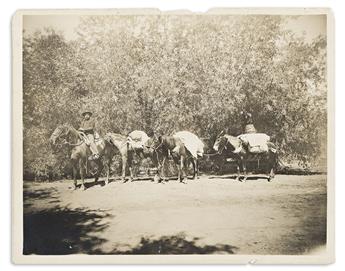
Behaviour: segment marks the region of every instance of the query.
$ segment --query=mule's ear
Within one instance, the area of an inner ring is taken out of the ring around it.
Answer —
[[[217,138],[223,135],[224,134],[224,130],[222,130],[217,136]]]
[[[113,141],[112,133],[110,132],[109,132],[105,135],[104,139],[110,143],[110,144],[114,144],[115,145]]]

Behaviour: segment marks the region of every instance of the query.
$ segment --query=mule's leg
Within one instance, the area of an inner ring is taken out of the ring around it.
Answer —
[[[182,158],[176,154],[174,152],[174,155],[172,157],[177,169],[177,179],[180,183],[181,181],[181,171],[182,165],[181,167]]]
[[[199,179],[200,178],[199,173],[199,162],[197,157],[195,160],[196,174],[196,179]]]
[[[182,182],[186,179],[185,178],[186,175],[184,171],[185,160],[184,156],[181,156],[180,159],[179,174],[179,181]]]
[[[191,161],[192,161],[193,169],[193,179],[199,179],[199,172],[198,163],[198,159],[193,157]]]
[[[267,182],[270,182],[274,179],[275,175],[274,168],[272,167],[271,169],[267,180],[269,181]]]
[[[158,158],[153,158],[152,160],[154,164],[157,169],[157,171],[153,179],[154,182],[160,182],[161,180],[161,166],[158,161]]]
[[[235,180],[238,181],[240,181],[240,173],[241,173],[240,169],[241,163],[240,165],[240,160],[237,160],[237,175]]]
[[[84,182],[85,174],[85,164],[81,159],[79,162],[80,171],[80,175],[82,183],[81,188],[82,190],[86,190]]]
[[[77,173],[78,169],[77,167],[77,163],[76,161],[72,161],[73,178],[74,182],[74,190],[78,189],[77,188]]]
[[[155,182],[159,182],[161,177],[160,174],[160,168],[161,166],[159,162],[159,158],[157,153],[156,151],[152,151],[148,156],[151,160],[155,168],[157,168],[156,174],[155,175],[152,181]]]
[[[130,175],[129,180],[130,181],[132,182],[133,180],[133,170],[132,165],[133,159],[133,155],[134,154],[130,153],[128,155],[128,166]]]
[[[243,170],[244,177],[242,181],[242,182],[246,182],[247,178],[247,176],[246,163],[245,159],[241,158]]]
[[[109,184],[110,174],[110,166],[112,159],[113,155],[112,151],[108,151],[107,148],[104,153],[104,159],[102,164],[105,169],[106,173],[105,185]]]
[[[100,160],[96,160],[98,161],[97,164],[98,170],[95,177],[95,183],[97,183],[104,167],[103,162]]]
[[[129,180],[131,182],[133,182],[134,178],[133,169],[131,164],[129,167],[129,171],[130,175]]]
[[[197,177],[196,168],[195,158],[194,157],[190,157],[192,158],[187,159],[187,162],[185,164],[186,169],[188,170],[189,166],[189,163],[191,163],[193,168],[193,173],[192,178],[193,180]],[[185,173],[188,174],[188,172]]]
[[[177,165],[178,173],[178,181],[181,182],[181,171],[182,165],[181,167],[182,162],[182,158],[178,161],[177,162],[178,167]]]
[[[184,180],[188,178],[188,170],[187,168],[188,164],[187,166],[188,161],[187,157],[183,157],[183,164],[182,162],[181,167],[182,179]],[[193,179],[195,178],[193,175]],[[194,173],[193,174],[194,176]]]
[[[152,161],[154,165],[157,169],[156,173],[153,180],[154,181],[160,182],[161,180],[161,166],[162,168],[160,161],[161,156],[160,156],[156,150],[154,150],[150,155]]]
[[[122,168],[121,179],[124,183],[126,180],[126,175],[127,161],[128,159],[127,154],[123,154],[122,157]]]
[[[110,169],[111,159],[108,159],[106,165],[106,177],[105,184],[108,185],[109,183],[110,173]]]
[[[160,182],[161,178],[160,178],[159,174],[156,173],[153,179],[153,182]],[[158,170],[159,172],[159,169]]]
[[[269,182],[273,180],[275,176],[275,172],[278,158],[276,154],[272,154],[274,155],[270,155],[274,157],[272,157],[268,158],[270,159],[271,163],[269,163],[270,165],[270,169],[269,173],[268,182]]]
[[[161,178],[161,180],[166,181],[166,176],[165,178],[164,170],[166,158],[166,156],[164,156],[162,163],[160,172]]]

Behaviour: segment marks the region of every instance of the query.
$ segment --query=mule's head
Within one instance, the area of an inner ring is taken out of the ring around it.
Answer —
[[[241,142],[241,140],[236,137],[229,135],[221,135],[220,137],[219,135],[214,144],[213,149],[219,153],[221,153],[225,150],[229,151],[227,152],[232,152],[236,153],[240,151],[242,147]]]
[[[143,150],[144,154],[148,155],[152,155],[154,152],[157,144],[156,142],[156,138],[154,137],[150,137],[146,142],[144,146],[143,145]]]
[[[155,134],[151,134],[151,135],[147,141],[146,144],[146,146],[150,149],[154,150],[160,147],[161,141],[161,136],[156,134],[155,132]]]
[[[112,136],[110,132],[106,133],[103,139],[104,139],[104,141],[109,143],[113,145],[114,145],[113,141],[112,140]]]
[[[150,157],[155,167],[158,167],[160,163],[161,147],[161,140],[160,142],[161,137],[159,137],[155,134],[151,134],[152,136],[148,138],[148,139],[143,146],[143,153],[145,157]]]
[[[229,152],[235,153],[239,153],[242,149],[242,141],[237,137],[229,135],[226,135],[226,150]]]
[[[227,142],[227,140],[225,136],[221,135],[220,137],[219,135],[215,142],[213,146],[213,149],[218,152],[221,153],[222,153],[226,146]]]
[[[50,143],[53,148],[57,148],[55,147],[60,144],[58,143],[60,142],[67,137],[68,133],[69,133],[69,129],[68,125],[59,125],[54,131],[50,137],[49,140]]]
[[[213,149],[218,152],[220,152],[220,148],[222,151],[224,148],[223,144],[225,143],[223,138],[224,132],[224,130],[222,130],[217,136],[215,142],[213,146]]]

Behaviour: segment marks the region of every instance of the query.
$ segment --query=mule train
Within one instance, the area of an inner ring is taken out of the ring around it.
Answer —
[[[120,153],[122,160],[122,170],[121,179],[126,182],[126,171],[128,168],[129,174],[129,180],[133,180],[134,176],[132,163],[135,155],[141,159],[146,158],[150,158],[157,171],[154,180],[160,182],[166,180],[165,167],[167,160],[171,158],[177,166],[178,172],[178,180],[183,183],[187,175],[187,170],[190,165],[193,168],[192,179],[198,178],[199,172],[199,159],[204,156],[204,150],[205,146],[198,136],[188,131],[181,131],[171,135],[166,135],[158,136],[154,135],[148,136],[145,132],[136,130],[130,133],[126,136],[115,133],[108,133],[102,138],[96,135],[95,143],[99,156],[97,159],[90,159],[92,153],[91,152],[87,138],[83,132],[77,130],[70,125],[66,124],[57,127],[52,134],[49,140],[52,146],[54,151],[58,151],[63,146],[68,146],[70,153],[70,160],[73,170],[74,188],[77,189],[77,175],[79,167],[80,178],[82,182],[81,187],[85,190],[84,179],[89,169],[94,168],[98,169],[93,174],[97,183],[104,166],[106,170],[106,177],[105,184],[109,183],[111,163],[116,151]],[[236,137],[222,133],[218,135],[213,146],[215,153],[235,160],[237,164],[237,180],[244,181],[247,179],[248,175],[246,168],[247,161],[251,159],[266,159],[269,161],[267,165],[267,178],[269,182],[274,176],[278,158],[277,150],[273,143],[269,142],[269,138],[267,135],[258,133],[256,131],[241,135]]]

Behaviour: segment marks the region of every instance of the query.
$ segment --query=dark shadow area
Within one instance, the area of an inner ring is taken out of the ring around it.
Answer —
[[[56,199],[57,197],[57,189],[55,188],[51,188],[47,189],[40,189],[28,191],[29,190],[24,190],[23,194],[24,200],[24,201],[27,200],[31,199],[32,200],[42,200],[50,198],[51,199]]]
[[[127,250],[119,250],[116,248],[108,254],[129,254],[133,255],[148,254],[234,254],[238,248],[227,244],[205,245],[198,245],[197,242],[200,238],[195,237],[191,239],[186,237],[185,233],[180,233],[180,234],[168,236],[163,236],[158,239],[152,239],[148,237],[143,237],[138,245],[134,247]],[[101,252],[96,250],[95,254],[104,254]]]
[[[97,182],[93,181],[89,182],[86,180],[85,179],[84,185],[86,189],[92,188],[92,187],[100,185],[98,186],[104,186],[105,184],[105,180],[98,180]],[[80,180],[78,180],[77,188],[81,188],[81,184],[82,185]]]
[[[210,154],[204,154],[204,158],[199,160],[199,164],[200,172],[207,174],[220,175],[233,174],[237,172],[237,165],[235,159],[228,159],[222,155],[217,155],[212,153]],[[320,168],[309,168],[293,166],[284,163],[278,158],[278,165],[275,173],[285,175],[315,175],[324,174],[328,172],[324,167]],[[268,173],[264,171],[267,170],[268,162],[267,160],[263,159],[259,161],[259,163],[257,159],[250,161],[249,159],[247,162],[247,170],[258,174]]]
[[[94,250],[96,246],[103,244],[107,240],[97,237],[97,233],[103,232],[110,224],[103,220],[112,216],[103,210],[91,210],[84,208],[71,209],[67,208],[50,208],[52,209],[42,211],[24,214],[24,237],[23,254],[27,255],[31,254],[48,255],[60,255],[80,253],[88,253]]]
[[[308,254],[316,248],[325,246],[327,243],[327,193],[322,193],[317,195],[313,194],[297,195],[295,196],[293,202],[290,198],[286,198],[286,202],[290,202],[290,207],[289,217],[297,217],[300,221],[298,229],[290,231],[292,232],[283,236],[280,241],[280,246],[281,254],[293,255],[300,254]]]
[[[247,181],[251,180],[255,180],[262,179],[267,181],[268,179],[268,175],[258,174],[247,175]],[[235,180],[237,176],[238,175],[226,175],[220,176],[216,175],[218,176],[209,176],[208,179],[213,179],[217,180],[222,179],[231,179]],[[240,178],[241,180],[245,177],[242,175],[240,175]]]
[[[32,202],[38,200],[42,200],[51,199],[51,202],[49,203],[55,203],[59,202],[58,197],[58,192],[56,188],[40,189],[33,190],[29,190],[25,189],[25,185],[24,184],[23,198],[24,206],[24,210],[29,207],[32,206]]]
[[[94,186],[102,186],[106,185],[105,180],[106,182],[106,178],[104,177],[100,177],[98,181],[96,182],[95,183],[94,178],[91,178],[85,179],[85,186],[86,188],[90,188]],[[121,176],[112,176],[110,177],[109,178],[109,184],[112,183],[118,182],[122,182]],[[81,181],[79,178],[77,181],[77,188],[80,188],[81,186]]]
[[[132,181],[133,182],[154,182],[154,176],[148,175],[145,176],[143,175],[139,176],[135,176]],[[120,178],[113,178],[109,179],[109,183],[115,182],[120,181],[118,182],[127,183],[131,181],[127,175],[125,181],[121,181],[123,180]],[[178,180],[177,176],[166,176],[164,181],[162,180],[158,183],[164,183],[170,181],[178,181]],[[186,180],[193,180],[192,176],[188,175],[187,177],[186,175]],[[196,178],[195,179],[196,181]]]
[[[313,170],[301,168],[287,167],[282,167],[278,169],[276,173],[278,174],[287,175],[316,175],[324,174],[328,173],[324,171]]]

